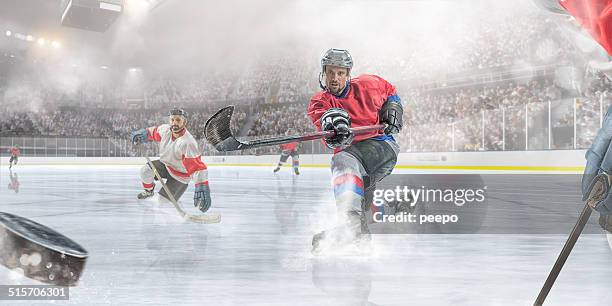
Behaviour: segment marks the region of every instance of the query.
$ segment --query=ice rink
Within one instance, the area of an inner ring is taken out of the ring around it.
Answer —
[[[554,235],[507,235],[495,234],[435,235],[374,235],[370,254],[320,256],[310,254],[312,234],[331,225],[336,216],[329,170],[322,168],[302,168],[302,175],[295,177],[287,167],[278,174],[272,174],[272,167],[209,167],[214,212],[222,214],[222,223],[209,225],[195,224],[182,221],[169,203],[159,203],[157,198],[140,201],[135,198],[140,191],[138,166],[47,166],[17,165],[11,174],[19,181],[19,193],[7,187],[11,182],[8,166],[4,163],[0,170],[0,211],[21,215],[51,227],[80,243],[89,253],[87,266],[78,286],[71,288],[69,301],[57,301],[52,304],[91,305],[454,305],[532,305],[582,206],[566,196],[568,181],[550,182],[551,191],[534,192],[518,197],[520,185],[511,184],[494,196],[519,215],[537,211],[539,219],[558,218],[567,224],[567,233]],[[603,230],[580,238],[547,300],[547,305],[607,305],[611,303],[612,254]],[[38,284],[4,268],[0,266],[0,284]],[[548,213],[548,205],[564,202],[574,208],[564,212]],[[179,201],[192,212],[193,185]],[[53,302],[15,302],[10,305],[49,304]],[[597,222],[595,212],[590,222]]]

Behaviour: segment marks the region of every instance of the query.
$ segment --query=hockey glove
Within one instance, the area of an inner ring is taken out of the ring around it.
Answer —
[[[210,189],[208,185],[209,184],[198,184],[200,185],[196,185],[194,195],[194,206],[197,207],[200,211],[205,212],[210,208],[211,204]]]
[[[147,142],[147,133],[146,129],[140,129],[131,133],[131,139],[132,143],[136,144],[137,143],[142,143]]]
[[[598,132],[590,148],[586,154],[586,165],[582,180],[582,192],[584,202],[589,198],[591,202],[591,207],[600,213],[606,215],[612,214],[612,193],[609,192],[612,172],[612,148],[611,144],[612,138],[612,107],[609,107],[601,128]]]
[[[343,108],[329,108],[320,119],[322,131],[328,131],[332,130],[336,133],[332,136],[324,139],[329,148],[336,148],[350,145],[354,137],[354,133],[350,130],[351,120],[349,114]]]
[[[388,99],[383,105],[381,109],[379,114],[380,118],[380,122],[386,125],[384,131],[385,135],[396,134],[401,130],[403,124],[402,117],[403,113],[403,109],[401,101],[397,95],[391,95]]]

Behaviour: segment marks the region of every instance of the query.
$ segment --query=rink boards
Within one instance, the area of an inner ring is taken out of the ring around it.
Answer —
[[[585,160],[585,150],[561,150],[547,151],[515,151],[493,152],[457,152],[435,153],[400,153],[396,169],[401,170],[464,172],[482,172],[541,173],[580,173],[584,170]],[[31,157],[25,156],[19,159],[22,165],[141,165],[144,159],[140,157],[119,158],[91,157]],[[278,161],[280,155],[265,155],[259,156],[247,155],[225,156],[202,156],[205,163],[210,166],[232,166],[267,167],[275,165]],[[331,154],[300,155],[300,166],[307,168],[328,168],[332,157]],[[0,163],[9,162],[3,159]]]

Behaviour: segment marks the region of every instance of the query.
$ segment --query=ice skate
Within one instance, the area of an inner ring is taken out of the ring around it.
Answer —
[[[153,196],[154,195],[154,191],[152,190],[144,190],[144,191],[139,194],[138,194],[137,198],[142,200]]]
[[[348,246],[353,245],[359,247],[371,240],[370,232],[367,226],[366,218],[359,212],[350,212],[347,223],[328,230],[323,231],[314,235],[312,242],[312,253],[316,255],[323,253],[329,250],[341,250]]]

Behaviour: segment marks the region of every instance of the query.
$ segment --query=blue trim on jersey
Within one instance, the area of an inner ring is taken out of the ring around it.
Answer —
[[[336,95],[330,92],[332,95],[338,98],[346,98],[349,90],[350,84],[351,83],[347,80],[345,87],[343,90],[340,95]]]
[[[394,137],[391,135],[381,135],[376,137],[370,138],[370,139],[382,141],[390,140],[395,141]]]
[[[394,94],[392,95],[387,98],[387,102],[393,102],[397,103],[402,104],[401,98],[396,94]]]

